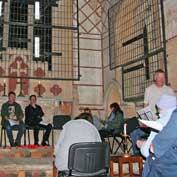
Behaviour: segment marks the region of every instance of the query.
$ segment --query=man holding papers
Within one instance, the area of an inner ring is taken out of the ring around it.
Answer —
[[[141,153],[144,157],[148,157],[149,155],[149,151],[150,145],[152,141],[159,131],[161,131],[163,128],[168,122],[172,114],[172,113],[176,108],[177,103],[176,98],[175,96],[165,95],[162,95],[157,103],[157,106],[159,110],[160,114],[160,119],[159,119],[156,121],[140,120],[140,122],[141,122],[147,126],[151,128],[152,128],[150,135],[147,140],[147,141],[138,140],[137,142],[137,146],[140,148],[141,152]]]
[[[7,133],[7,134],[11,147],[18,146],[20,146],[21,142],[21,138],[23,135],[25,131],[25,126],[22,119],[23,119],[24,115],[21,107],[17,102],[16,104],[15,98],[16,100],[16,96],[14,92],[9,92],[8,97],[8,101],[2,105],[1,113],[2,119],[1,125],[2,123],[2,125],[5,129]],[[14,140],[12,132],[13,127],[19,128],[18,129],[18,133],[16,138],[14,142]]]
[[[166,122],[167,122],[162,130],[154,137],[156,138],[152,138],[152,142],[148,143],[150,144],[150,154],[147,159],[143,170],[143,177],[160,177],[158,176],[167,177],[173,177],[177,176],[177,136],[176,132],[177,128],[177,109],[175,104],[169,100],[165,100],[165,101],[161,103],[161,106],[166,107],[168,110],[163,113],[166,117]],[[174,106],[173,108],[171,107]]]
[[[170,95],[175,96],[175,94],[173,90],[169,86],[165,85],[165,74],[163,70],[159,69],[157,70],[156,71],[154,77],[154,83],[145,89],[144,104],[145,109],[148,106],[150,108],[154,115],[156,115],[155,119],[159,118],[158,117],[157,115],[158,115],[156,108],[156,104],[162,95]],[[130,135],[132,140],[133,149],[134,155],[139,154],[139,151],[136,145],[137,140],[142,138],[141,137],[147,136],[146,135],[148,131],[146,130],[148,129],[141,128],[141,124],[140,123],[140,128],[135,129]]]

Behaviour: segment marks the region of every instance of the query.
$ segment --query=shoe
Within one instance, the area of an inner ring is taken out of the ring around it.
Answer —
[[[15,147],[20,147],[22,145],[18,142],[15,142],[14,146],[15,144]]]
[[[34,143],[35,146],[41,146],[37,143]]]
[[[15,143],[14,142],[10,142],[10,145],[11,147],[15,147]]]
[[[44,141],[40,144],[43,146],[50,146],[48,141]]]

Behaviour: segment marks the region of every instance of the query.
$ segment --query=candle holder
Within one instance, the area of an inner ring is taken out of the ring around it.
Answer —
[[[7,96],[6,93],[6,83],[4,81],[3,88],[3,96]]]
[[[41,92],[41,83],[39,83],[38,86],[38,97],[42,97]]]
[[[16,83],[20,84],[20,91],[18,96],[20,97],[24,97],[23,90],[22,85],[23,87],[23,82],[21,77],[19,82]]]
[[[128,141],[129,135],[125,134],[122,134],[123,140],[123,146],[124,152],[123,157],[129,157],[130,156],[128,152]]]

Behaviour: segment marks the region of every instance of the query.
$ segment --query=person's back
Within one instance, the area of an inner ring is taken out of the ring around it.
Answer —
[[[56,146],[55,151],[55,156],[56,156],[55,160],[55,164],[58,170],[62,171],[63,170],[67,170],[69,148],[72,144],[82,142],[101,142],[101,139],[99,134],[95,126],[90,123],[89,121],[81,119],[77,119],[79,120],[72,120],[67,123],[63,126],[63,129],[60,135],[59,140]]]

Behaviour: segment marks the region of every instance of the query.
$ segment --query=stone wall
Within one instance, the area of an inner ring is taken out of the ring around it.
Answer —
[[[117,82],[118,86],[119,85],[117,93],[113,92],[117,95],[119,95],[119,100],[118,97],[114,96],[121,105],[125,113],[125,117],[131,117],[136,115],[136,109],[140,109],[143,105],[142,102],[138,103],[128,103],[122,102],[121,91],[122,93],[122,87],[121,85],[122,81],[121,68],[118,68],[114,70],[110,70],[109,65],[109,43],[108,22],[108,9],[118,1],[119,0],[103,0],[102,3],[102,49],[103,55],[102,56],[103,63],[103,69],[104,91],[104,99],[107,92],[111,92],[110,88],[110,84],[113,82]],[[176,61],[177,53],[177,38],[175,34],[176,34],[177,19],[177,10],[176,6],[177,2],[173,1],[164,0],[165,12],[165,23],[166,27],[167,45],[167,55],[168,55],[167,59],[168,81],[171,87],[177,92],[176,71],[177,59]],[[108,102],[107,104],[105,99],[105,105],[109,105],[109,104]]]
[[[109,112],[109,107],[110,103],[115,101],[121,104],[121,106],[125,113],[125,117],[130,117],[135,115],[136,104],[132,103],[124,103],[122,100],[122,82],[121,67],[114,70],[110,70],[109,65],[109,46],[108,23],[108,9],[118,0],[92,0],[90,1],[79,1],[79,16],[80,48],[80,67],[81,81],[40,81],[41,84],[45,87],[45,91],[42,96],[44,97],[38,99],[38,103],[42,106],[45,112],[45,118],[47,122],[52,122],[53,115],[61,111],[58,104],[61,100],[64,103],[65,107],[62,112],[69,114],[74,117],[82,111],[84,107],[90,107],[94,113],[102,118],[106,116]],[[176,58],[177,54],[176,45],[177,37],[174,36],[167,40],[167,50],[168,58],[167,62],[168,66],[168,74],[169,82],[174,90],[177,90],[176,73],[176,66],[177,62]],[[31,80],[28,85],[29,89],[29,94],[36,94],[35,89],[39,84],[39,80]],[[25,98],[18,97],[17,100],[24,108],[28,103],[28,97],[23,97]],[[51,88],[57,84],[61,91],[57,96],[51,92]],[[5,78],[6,86],[6,95],[9,87],[9,81]],[[1,97],[0,105],[8,98],[6,97]],[[19,84],[15,93],[19,94]],[[1,86],[3,86],[4,79],[1,79]],[[1,89],[1,95],[3,95],[3,89]]]
[[[80,114],[79,107],[90,107],[91,109],[95,109],[102,110],[103,100],[103,88],[102,65],[102,43],[101,36],[102,30],[101,15],[102,17],[101,1],[93,0],[91,1],[79,1],[79,19],[80,27],[79,25],[80,35],[80,69],[81,77],[80,81],[74,83],[75,93],[74,98],[75,102],[74,109],[74,115]]]

